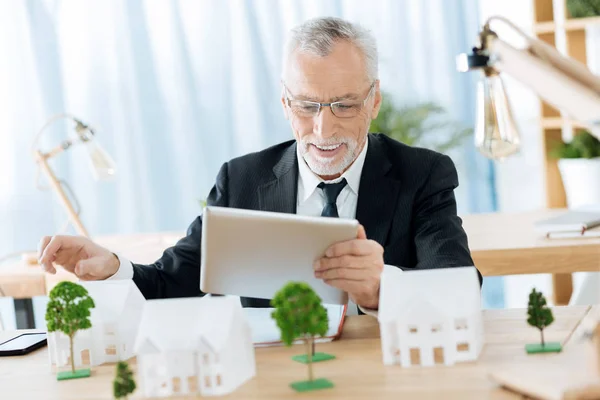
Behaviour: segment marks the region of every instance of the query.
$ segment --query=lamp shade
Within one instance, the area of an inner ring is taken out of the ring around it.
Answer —
[[[475,146],[486,157],[496,160],[503,159],[519,151],[520,147],[520,136],[513,119],[512,113],[501,76],[494,70],[486,68],[483,79],[478,83],[477,96],[477,105],[475,131]]]

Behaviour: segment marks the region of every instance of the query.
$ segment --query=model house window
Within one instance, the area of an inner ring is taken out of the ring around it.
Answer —
[[[421,365],[420,349],[418,348],[411,348],[410,350],[410,354],[411,364],[414,365]]]
[[[173,393],[180,393],[181,389],[181,380],[179,377],[175,377],[173,378],[172,379]]]
[[[111,345],[111,346],[106,347],[105,352],[106,355],[116,355],[116,347],[115,345]]]
[[[465,352],[469,351],[469,344],[467,343],[458,343],[457,346],[457,351],[460,352]]]
[[[216,386],[221,386],[222,384],[221,376],[222,375],[218,374],[216,376]]]
[[[112,336],[116,335],[115,334],[115,331],[113,326],[111,325],[105,325],[104,327],[104,331],[105,335]]]
[[[197,377],[195,376],[190,376],[187,378],[188,386],[188,392],[191,393],[195,393],[198,391],[197,382]]]
[[[211,387],[211,383],[210,376],[206,375],[204,378],[204,385],[206,388],[210,388]]]
[[[431,328],[431,332],[434,333],[440,332],[442,331],[442,327],[441,324],[433,324]]]
[[[455,329],[458,330],[464,330],[468,329],[468,327],[467,320],[464,318],[459,318],[455,320]]]
[[[417,326],[411,325],[408,326],[409,333],[414,334],[418,333],[418,329]]]
[[[206,353],[204,353],[203,356],[203,363],[206,365],[210,364],[209,363],[209,355]]]
[[[443,347],[436,347],[433,349],[434,357],[434,363],[437,364],[444,364],[444,351]]]

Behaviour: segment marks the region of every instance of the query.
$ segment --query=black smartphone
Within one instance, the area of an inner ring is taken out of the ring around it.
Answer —
[[[0,344],[0,356],[13,356],[24,355],[47,345],[47,333],[24,333]]]

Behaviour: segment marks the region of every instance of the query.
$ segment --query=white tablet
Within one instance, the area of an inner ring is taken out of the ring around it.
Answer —
[[[205,293],[234,295],[267,299],[273,298],[276,292],[290,281],[302,281],[308,283],[321,298],[324,303],[335,304],[346,304],[348,300],[347,293],[326,284],[320,279],[314,277],[313,262],[322,257],[329,246],[335,243],[357,238],[358,221],[350,219],[310,217],[279,213],[208,206],[204,209],[203,218],[201,260],[200,290]]]

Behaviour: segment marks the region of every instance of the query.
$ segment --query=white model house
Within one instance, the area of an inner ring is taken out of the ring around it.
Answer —
[[[92,324],[92,328],[76,332],[73,342],[75,367],[84,368],[128,359],[134,356],[134,346],[141,318],[143,308],[146,300],[132,280],[114,281],[77,282],[82,286],[86,288],[90,296],[94,300],[95,306],[91,311],[90,319]],[[55,369],[63,369],[70,366],[70,353],[69,338],[60,331],[48,333],[48,343],[51,367]]]
[[[471,267],[436,269],[405,272],[393,269],[386,269],[381,278],[380,298],[378,319],[380,324],[383,364],[388,365],[398,364],[404,367],[441,365],[452,365],[458,362],[472,361],[477,359],[483,346],[483,331],[481,311],[480,286],[476,269]]]
[[[222,395],[230,393],[245,382],[255,376],[255,365],[254,350],[250,328],[246,320],[238,297],[216,297],[206,296],[202,298],[191,298],[152,300],[146,303],[135,348],[137,359],[139,382],[145,397],[165,397],[177,395],[198,394],[203,396]]]

